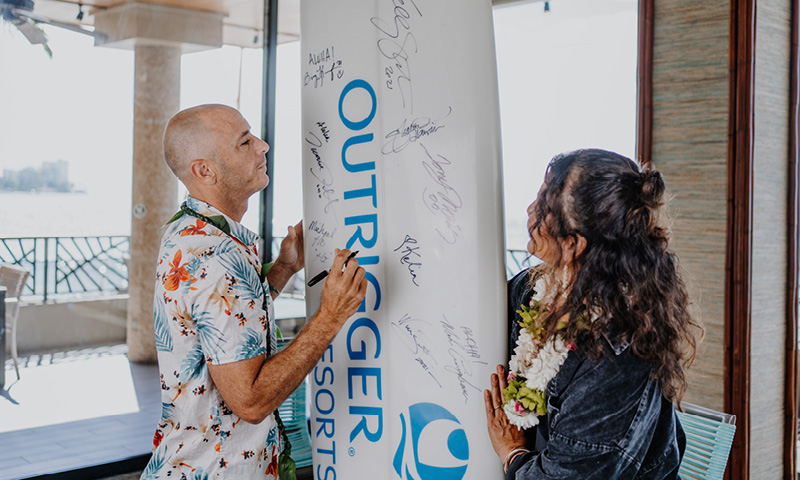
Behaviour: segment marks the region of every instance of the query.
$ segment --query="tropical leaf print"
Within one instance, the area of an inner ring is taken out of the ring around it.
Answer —
[[[218,245],[216,249],[211,255],[215,254],[219,256],[223,256],[237,249],[237,244],[231,240],[227,240],[222,243]]]
[[[220,352],[224,354],[224,350],[221,346],[223,338],[223,333],[212,323],[213,317],[208,311],[201,311],[199,306],[196,304],[192,306],[192,319],[196,322],[198,332],[204,353],[213,357],[218,357]]]
[[[175,407],[172,403],[166,403],[162,402],[162,412],[160,422],[163,423],[174,415]]]
[[[237,255],[228,255],[219,257],[219,261],[223,268],[235,278],[236,282],[232,284],[232,289],[236,291],[241,301],[260,300],[264,297],[264,291],[263,286],[254,266],[249,263],[243,256]]]
[[[181,365],[181,380],[183,383],[187,383],[194,379],[203,376],[207,368],[206,366],[202,349],[201,344],[195,344],[190,352],[185,357]]]
[[[197,467],[191,474],[188,478],[190,480],[208,480],[208,474],[204,472],[202,468],[201,467]]]
[[[155,451],[143,472],[140,480],[157,480],[160,472],[165,466],[167,461],[165,448],[160,448]]]
[[[157,296],[154,302],[154,329],[157,351],[172,352],[173,348],[172,339],[168,328],[167,317],[163,300]]]
[[[245,360],[266,353],[266,350],[263,337],[254,330],[248,327],[244,335],[244,340],[238,344],[239,348],[237,352],[236,361]]]

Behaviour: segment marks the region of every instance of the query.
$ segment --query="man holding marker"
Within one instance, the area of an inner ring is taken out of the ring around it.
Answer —
[[[141,479],[222,478],[278,478],[280,440],[279,419],[273,414],[311,370],[347,319],[356,312],[366,293],[365,273],[349,250],[338,250],[323,286],[319,310],[290,345],[277,354],[272,300],[292,275],[304,267],[302,222],[289,228],[275,263],[262,269],[257,251],[258,236],[239,223],[247,208],[248,198],[268,185],[265,155],[270,146],[250,132],[250,126],[237,110],[223,105],[202,105],[179,112],[169,121],[164,136],[165,161],[188,191],[189,197],[166,227],[158,259],[154,317],[162,393],[162,416],[155,433],[153,455]]]

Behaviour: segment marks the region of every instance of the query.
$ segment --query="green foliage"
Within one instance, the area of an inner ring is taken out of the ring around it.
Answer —
[[[545,397],[545,392],[529,388],[525,383],[526,378],[518,376],[510,380],[507,387],[503,389],[504,398],[508,401],[514,401],[519,403],[524,407],[526,411],[541,416],[545,415],[547,412]]]
[[[541,306],[540,302],[533,300],[531,306],[521,305],[519,310],[515,312],[520,316],[519,325],[524,329],[530,332],[534,338],[541,339],[544,329],[544,320],[543,309]]]

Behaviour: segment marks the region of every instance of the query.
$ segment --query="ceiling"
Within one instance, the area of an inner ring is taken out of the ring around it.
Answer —
[[[220,13],[225,16],[223,23],[223,44],[260,48],[262,44],[261,34],[263,22],[263,0],[136,0],[141,4],[155,4],[211,12]],[[34,13],[59,21],[76,25],[93,26],[95,12],[128,3],[128,0],[34,0]],[[278,11],[278,43],[292,42],[299,39],[299,0],[280,0]],[[84,16],[82,20],[78,20],[79,4],[83,5]]]
[[[260,48],[262,44],[261,36],[263,21],[263,10],[264,0],[136,0],[141,4],[155,4],[224,14],[222,40],[224,44]],[[34,0],[34,13],[59,21],[76,25],[93,26],[95,12],[128,3],[133,0]],[[278,42],[283,43],[299,40],[300,31],[300,0],[279,0],[278,15]],[[524,2],[533,0],[491,0],[495,6]],[[78,5],[83,5],[83,20],[76,19],[81,9]]]

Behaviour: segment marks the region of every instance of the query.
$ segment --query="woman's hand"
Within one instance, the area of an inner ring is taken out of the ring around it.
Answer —
[[[525,448],[525,438],[524,431],[510,423],[503,409],[504,400],[502,391],[507,385],[505,368],[501,365],[497,365],[497,373],[491,374],[491,391],[485,389],[484,394],[488,431],[492,445],[502,462],[514,448]]]

